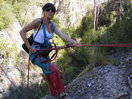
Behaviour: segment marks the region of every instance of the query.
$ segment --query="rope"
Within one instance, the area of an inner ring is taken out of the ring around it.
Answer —
[[[100,44],[96,45],[78,45],[80,46],[70,45],[61,46],[54,48],[50,48],[40,49],[36,51],[49,50],[55,50],[64,49],[72,47],[132,47],[132,44]],[[30,61],[30,57],[29,55],[28,64],[28,71],[27,82],[26,95],[26,99],[28,99],[29,93],[28,95],[29,83],[29,69]]]
[[[28,91],[29,87],[29,75],[30,63],[30,56],[29,54],[28,65],[28,71],[27,80],[26,93],[26,99],[28,99],[29,93],[29,89]]]
[[[78,45],[80,46],[71,45],[61,46],[54,48],[50,48],[38,49],[38,51],[47,50],[56,50],[68,48],[73,47],[132,47],[132,44],[98,44],[96,45]]]

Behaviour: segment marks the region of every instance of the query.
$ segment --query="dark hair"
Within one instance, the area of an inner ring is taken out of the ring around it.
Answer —
[[[42,7],[43,12],[44,10],[45,12],[45,9],[50,7],[56,11],[56,10],[55,6],[51,3],[48,3],[46,4]]]

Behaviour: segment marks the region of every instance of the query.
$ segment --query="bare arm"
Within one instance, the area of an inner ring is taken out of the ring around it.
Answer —
[[[62,40],[72,43],[74,45],[82,45],[76,41],[72,39],[67,35],[63,33],[58,29],[56,25],[54,25],[55,27],[55,32]]]
[[[26,26],[21,29],[20,34],[21,37],[27,47],[31,53],[34,53],[36,50],[32,48],[28,41],[26,36],[27,32],[33,29],[36,29],[41,23],[41,19],[36,19],[34,20]]]

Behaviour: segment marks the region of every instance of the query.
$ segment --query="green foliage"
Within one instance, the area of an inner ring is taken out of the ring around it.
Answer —
[[[124,18],[120,21],[116,19],[117,12],[112,8],[111,8],[108,13],[108,17],[104,14],[100,17],[98,26],[98,30],[96,31],[93,30],[93,18],[92,13],[90,13],[82,19],[82,22],[80,27],[78,27],[74,32],[74,28],[72,31],[73,31],[73,34],[70,33],[70,28],[68,34],[68,35],[77,40],[79,39],[82,44],[89,44],[87,45],[96,44],[117,44],[128,43],[132,43],[132,38],[131,40],[132,34],[132,18],[130,14],[131,13],[127,13],[121,18]],[[81,67],[83,67],[90,63],[93,63],[97,65],[97,66],[102,65],[111,64],[118,65],[119,63],[119,61],[113,58],[109,58],[107,55],[107,54],[111,54],[111,52],[119,51],[120,50],[118,49],[123,50],[126,48],[100,47],[88,47],[86,48],[78,48],[73,50],[68,50],[68,53],[64,53],[63,56],[66,58],[63,58],[61,62],[59,60],[58,65],[62,66],[61,67],[61,70],[62,68],[64,74],[70,74],[69,76],[75,75],[73,74],[75,73],[71,70],[75,70]],[[128,9],[127,5],[125,5],[128,11],[131,11],[129,6],[129,8]],[[76,69],[69,68],[72,66],[76,68]],[[75,72],[79,74],[79,71]],[[110,5],[106,5],[106,6],[110,6],[111,7]],[[67,31],[69,30],[64,30]],[[114,50],[116,51],[113,51]],[[72,77],[71,78],[72,80]]]
[[[92,28],[93,30],[93,18],[92,13],[88,13],[88,15],[83,18],[82,21],[80,28],[79,26],[78,28],[74,33],[72,36],[74,37],[72,38],[82,37],[90,31],[91,31]],[[84,32],[85,32],[85,33],[84,34]]]
[[[16,17],[19,21],[22,26],[23,24],[24,18],[23,14],[24,12],[25,4],[20,2],[21,3],[14,3],[13,8],[14,6],[14,12],[16,15]]]
[[[125,43],[132,43],[132,38],[131,40],[132,34],[132,19],[129,13],[123,16],[123,20],[119,22],[116,19],[117,12],[112,8],[111,8],[108,13],[109,13],[107,17],[104,13],[99,20],[98,29],[97,31],[93,30],[93,17],[92,12],[88,13],[88,15],[83,18],[82,21],[81,25],[75,30],[75,28],[73,27],[69,27],[61,30],[65,33],[76,40],[80,40],[81,43],[90,45],[93,44],[109,44],[114,43],[112,44]],[[117,50],[119,48],[107,47],[82,47],[80,48],[72,48],[59,52],[59,56],[57,61],[56,62],[56,63],[60,70],[64,84],[66,84],[68,83],[78,75],[88,64],[94,64],[97,66],[109,64],[117,65],[116,66],[120,64],[119,60],[118,60],[114,58],[110,58],[106,55],[111,53],[113,50]],[[63,41],[56,36],[55,37],[55,41],[59,44],[57,45],[61,45],[65,44]],[[124,50],[124,48],[121,48],[119,49]],[[91,69],[87,71],[89,72]],[[107,5],[105,6],[110,6],[108,5]]]
[[[77,65],[72,65],[73,61],[74,60],[70,60],[72,59],[67,52],[66,52],[61,59],[58,60],[57,63],[56,63],[59,68],[59,69],[62,74],[61,73],[64,84],[67,84],[79,74],[83,68],[81,67],[75,66]]]
[[[74,49],[76,50],[72,53],[70,53],[71,58],[72,56],[72,60],[71,64],[74,66],[82,67],[87,65],[88,64],[88,60],[90,57],[89,58],[89,53],[90,49],[88,48],[77,48],[79,49]]]
[[[80,43],[90,45],[93,44],[109,44],[114,43],[112,44],[127,43],[132,43],[132,38],[131,40],[132,34],[132,18],[131,14],[132,10],[129,4],[125,4],[125,13],[122,18],[123,18],[121,21],[117,20],[117,14],[118,14],[114,8],[115,7],[112,7],[110,3],[105,3],[107,4],[105,8],[106,10],[107,16],[106,14],[102,14],[102,15],[99,19],[98,29],[97,31],[93,30],[93,16],[92,12],[90,12],[83,18],[80,26],[75,30],[75,27],[70,27],[62,29],[60,25],[59,27],[61,30],[72,38],[76,40],[82,42]],[[106,55],[108,54],[114,50],[124,50],[124,48],[103,47],[82,47],[80,48],[72,48],[65,50],[60,50],[58,56],[56,63],[59,68],[61,73],[62,73],[62,77],[65,84],[67,84],[79,74],[83,68],[89,64],[94,63],[96,66],[110,64],[118,65],[119,61],[114,58],[110,58]],[[0,29],[2,29],[11,24],[13,18],[10,17],[14,15],[13,13],[15,13],[21,24],[23,24],[24,17],[22,16],[25,8],[28,4],[25,7],[25,4],[26,0],[3,0],[5,1],[0,1],[0,14],[4,16],[0,16]],[[12,54],[16,55],[14,51],[15,48],[14,44],[9,46],[7,41],[0,38],[0,54],[4,55],[4,57],[6,57],[10,58]],[[49,94],[48,87],[47,89],[47,84],[43,83],[39,86],[41,87],[37,93],[34,97],[36,97],[33,99],[39,99],[46,94]],[[57,35],[55,35],[54,40],[57,45],[57,46],[61,46],[67,44],[61,40]],[[53,20],[57,25],[59,22],[56,17]],[[109,2],[113,2],[113,0],[109,0]],[[5,2],[11,2],[6,4]],[[13,6],[10,5],[12,2]]]
[[[67,70],[60,75],[62,75],[62,79],[65,85],[66,85],[78,76],[78,75],[83,69],[84,68],[73,66],[69,66],[65,69]]]
[[[1,36],[0,39],[0,53],[3,57],[5,61],[2,62],[5,62],[6,65],[7,63],[13,61],[11,62],[15,64],[17,61],[18,60],[17,49],[15,45],[15,44],[10,43],[10,41],[6,39],[3,39]],[[7,61],[7,60],[11,60],[12,61]]]
[[[30,1],[28,0],[3,0],[11,4],[20,3],[24,3]]]
[[[93,49],[90,54],[91,55],[91,59],[90,57],[89,62],[94,64],[98,66],[103,65],[103,66],[109,64],[110,64],[110,59],[105,55],[105,51],[102,51],[104,50],[98,47],[95,48],[91,48]]]
[[[0,13],[2,16],[0,18],[0,29],[4,29],[5,28],[11,24],[12,24],[14,18],[16,17],[19,21],[22,26],[24,25],[25,22],[26,24],[25,19],[24,12],[25,8],[32,4],[31,1],[32,0],[3,0],[5,1],[1,1],[0,4]]]
[[[75,29],[75,27],[73,26],[69,26],[71,27],[61,29],[61,31],[69,36],[71,36],[73,33]]]
[[[110,63],[114,65],[115,66],[117,66],[121,63],[120,62],[118,59],[114,58],[110,58]]]
[[[47,83],[43,82],[44,83],[41,83],[39,88],[35,95],[33,96],[35,97],[31,96],[32,99],[40,99],[46,95],[49,94],[49,91]]]
[[[109,31],[111,32],[108,32],[108,36],[109,36],[111,40],[109,41],[115,43],[115,42],[118,43],[131,43],[132,41],[131,36],[132,38],[132,24],[131,26],[132,22],[132,18],[125,20],[123,20],[119,23],[116,24],[107,31]]]
[[[10,24],[11,25],[14,20],[16,14],[16,17],[19,21],[21,25],[23,25],[24,19],[23,12],[24,14],[24,9],[27,5],[28,7],[29,1],[30,0],[3,0],[1,1],[0,2],[0,16],[1,14],[0,19],[0,30],[3,29],[7,28]]]
[[[0,4],[0,16],[1,14],[0,19],[0,30],[5,28],[9,26],[11,23],[12,25],[12,23],[14,19],[14,14],[12,12],[13,9],[11,5],[7,3],[2,1]]]
[[[113,19],[112,20],[110,18],[106,15],[102,15],[99,20],[99,22],[98,27],[105,26],[109,26],[111,22],[111,21],[114,22],[112,21],[113,20],[115,19],[111,16]]]

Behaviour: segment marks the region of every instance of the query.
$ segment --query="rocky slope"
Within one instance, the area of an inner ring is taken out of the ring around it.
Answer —
[[[132,99],[132,50],[130,50],[126,52],[117,53],[111,56],[117,58],[120,62],[120,64],[116,66],[115,66],[111,64],[104,66],[98,66],[90,65],[84,69],[80,75],[70,83],[66,86],[66,92],[69,94],[66,99]],[[55,98],[48,96],[46,96],[41,99],[53,99]],[[89,69],[89,68],[92,68],[90,72]]]

